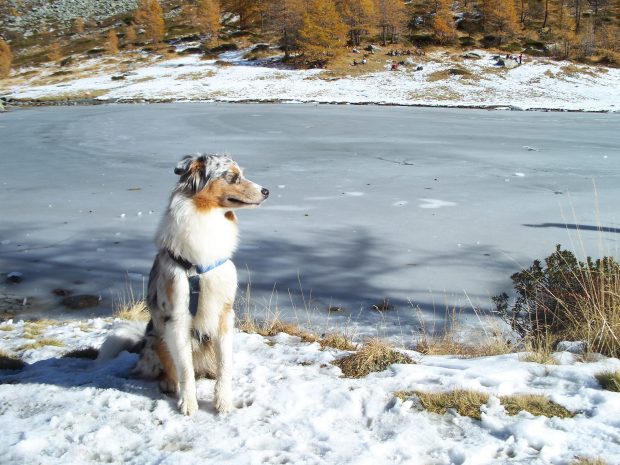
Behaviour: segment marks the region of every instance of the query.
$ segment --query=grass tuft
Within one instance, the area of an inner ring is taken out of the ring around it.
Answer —
[[[46,346],[59,347],[64,347],[65,344],[61,341],[56,339],[50,338],[43,338],[31,343],[25,344],[19,347],[18,351],[24,351],[32,349],[38,349]]]
[[[92,347],[89,347],[81,349],[77,349],[64,354],[61,358],[79,358],[86,359],[95,360],[99,354],[99,350]]]
[[[438,392],[400,391],[395,392],[394,396],[404,401],[416,395],[425,410],[441,415],[445,414],[448,409],[455,409],[460,415],[480,420],[481,416],[480,407],[488,402],[489,394],[471,390],[456,389],[451,391]],[[570,411],[541,395],[520,394],[499,397],[500,402],[504,407],[508,415],[515,415],[522,411],[526,411],[536,416],[567,418],[575,416]]]
[[[526,411],[535,416],[540,416],[566,418],[570,418],[575,415],[565,408],[542,395],[526,394],[517,394],[513,395],[500,397],[501,404],[504,406],[509,415],[515,415],[522,411]]]
[[[596,375],[597,380],[603,389],[614,392],[620,392],[620,370],[615,372],[604,372]]]
[[[410,357],[393,349],[384,342],[377,338],[373,338],[365,342],[360,350],[353,354],[338,359],[332,363],[337,366],[342,370],[344,376],[350,378],[360,378],[365,376],[372,372],[383,371],[391,365],[396,363],[407,364],[411,364],[415,363]]]
[[[117,307],[113,315],[116,318],[133,321],[148,321],[150,318],[150,314],[145,300],[135,300],[132,295],[130,298],[121,302]]]
[[[454,339],[448,335],[435,338],[425,338],[415,346],[417,351],[425,355],[453,355],[465,358],[472,358],[501,355],[514,352],[514,347],[507,341],[499,339],[491,339],[481,342],[476,345],[462,343]]]
[[[322,349],[331,348],[346,351],[353,351],[357,350],[358,346],[353,342],[352,338],[345,334],[332,333],[324,335],[320,338],[319,343]]]
[[[591,458],[583,457],[579,457],[574,461],[569,464],[572,465],[607,465],[607,462],[603,460],[603,459],[599,457]]]
[[[0,350],[0,370],[20,370],[24,368],[25,364],[23,361],[14,355],[8,353]]]

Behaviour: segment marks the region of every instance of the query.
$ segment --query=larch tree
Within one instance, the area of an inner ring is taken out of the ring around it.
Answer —
[[[106,51],[110,54],[117,54],[119,50],[118,47],[118,37],[114,29],[110,29],[108,32],[106,41],[105,45]]]
[[[157,0],[139,0],[138,7],[135,13],[134,18],[135,22],[142,27],[143,27],[149,40],[157,44],[163,40],[165,32],[165,27],[163,13],[162,9]]]
[[[199,28],[200,33],[208,36],[211,43],[217,42],[220,28],[220,22],[221,12],[219,0],[198,0],[195,10],[195,25]]]
[[[246,30],[252,27],[257,19],[260,15],[260,11],[261,3],[253,0],[222,0],[222,9],[235,15],[239,18],[238,24],[240,29]]]
[[[125,29],[125,33],[124,40],[125,47],[131,46],[135,44],[137,40],[137,36],[135,28],[136,27],[132,25],[128,25]]]
[[[290,58],[291,52],[298,48],[299,34],[303,24],[304,12],[306,8],[306,0],[272,0],[269,4],[265,15],[269,28],[278,34],[280,47],[284,51],[286,59]]]
[[[402,0],[375,0],[375,7],[377,23],[381,31],[382,41],[382,45],[385,46],[389,37],[391,42],[395,44],[397,33],[405,29],[408,19],[405,5]]]
[[[13,56],[9,44],[4,40],[0,37],[0,78],[8,78],[10,74],[11,67]]]
[[[489,32],[497,35],[502,41],[505,36],[513,34],[517,28],[518,20],[513,0],[482,0],[483,27],[485,32]]]
[[[361,42],[361,37],[364,32],[369,30],[374,22],[375,12],[375,6],[373,0],[337,0],[337,6],[343,20],[349,28],[350,42],[355,46],[359,46]]]
[[[341,47],[345,45],[345,38],[347,31],[347,27],[343,22],[339,14],[333,1],[329,0],[310,0],[303,18],[302,26],[300,32],[300,44],[305,56],[310,60],[323,64],[339,53]]]
[[[73,21],[73,29],[74,33],[79,34],[84,32],[85,22],[83,18],[79,17]]]
[[[47,55],[49,60],[54,62],[59,61],[63,58],[63,56],[61,48],[59,42],[56,40],[50,44],[48,53]]]
[[[432,23],[432,27],[436,37],[440,44],[444,45],[454,43],[457,37],[456,27],[452,12],[452,0],[439,0],[438,4]]]

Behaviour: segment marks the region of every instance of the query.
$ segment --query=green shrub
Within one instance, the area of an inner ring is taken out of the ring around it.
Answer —
[[[511,307],[509,297],[505,292],[492,298],[496,306],[495,312],[501,316],[520,336],[535,344],[536,341],[555,342],[564,339],[581,340],[586,342],[590,350],[616,357],[620,355],[620,265],[611,257],[594,260],[588,257],[585,262],[579,261],[571,251],[562,250],[558,244],[555,251],[544,260],[544,264],[536,259],[530,267],[511,276],[517,297]]]

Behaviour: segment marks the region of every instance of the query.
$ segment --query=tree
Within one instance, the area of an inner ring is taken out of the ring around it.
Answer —
[[[162,41],[165,32],[164,19],[162,10],[157,0],[139,0],[138,7],[134,16],[135,22],[145,29],[147,37],[154,43],[158,43]]]
[[[263,6],[263,2],[259,2],[252,0],[222,0],[222,8],[226,11],[238,16],[239,18],[239,28],[243,30],[249,29],[260,15],[261,7]]]
[[[0,37],[0,78],[8,78],[10,74],[12,60],[13,56],[9,44]]]
[[[75,19],[73,23],[73,27],[74,33],[79,34],[84,32],[84,28],[85,24],[84,19],[80,17],[79,17]]]
[[[137,36],[134,25],[127,25],[125,29],[125,33],[124,42],[126,47],[135,44],[135,43],[137,39]]]
[[[61,60],[63,56],[62,53],[60,45],[58,41],[53,41],[50,46],[49,48],[48,55],[48,59],[51,61],[57,61]]]
[[[437,9],[433,19],[432,26],[435,34],[440,44],[446,44],[453,43],[457,37],[456,28],[451,8],[452,0],[440,0],[438,3]]]
[[[339,53],[338,48],[346,44],[344,38],[348,29],[340,17],[332,0],[310,0],[306,11],[303,17],[303,21],[300,33],[300,37],[301,47],[306,57],[310,60],[323,64]]]
[[[517,28],[517,17],[513,0],[483,0],[482,4],[483,26],[485,32],[491,32],[502,38],[506,35],[513,34]]]
[[[196,6],[194,16],[195,25],[197,26],[201,34],[209,36],[209,42],[217,42],[220,26],[220,16],[221,14],[219,0],[199,0]]]
[[[371,27],[375,13],[375,6],[372,0],[338,0],[337,5],[342,17],[344,21],[349,27],[350,42],[354,45],[359,46],[361,42],[361,35]]]
[[[119,49],[118,48],[118,38],[116,33],[114,29],[110,29],[108,32],[106,41],[105,46],[106,49],[109,54],[114,54],[118,53]]]
[[[388,35],[392,43],[396,42],[396,34],[405,28],[408,20],[406,12],[406,8],[402,0],[376,0],[375,5],[376,16],[378,25],[381,29],[382,39],[382,45],[386,46]]]
[[[267,26],[278,33],[280,46],[284,52],[286,60],[290,57],[291,51],[298,47],[300,29],[302,28],[305,8],[305,0],[272,0],[266,12]]]

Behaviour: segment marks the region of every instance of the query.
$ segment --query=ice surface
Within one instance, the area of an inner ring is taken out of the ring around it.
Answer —
[[[29,311],[60,308],[52,290],[58,288],[104,296],[100,307],[77,314],[62,313],[68,319],[110,314],[112,306],[131,288],[136,296],[141,296],[155,251],[151,241],[175,178],[172,171],[181,156],[198,151],[230,153],[244,167],[249,178],[271,189],[272,197],[259,209],[240,212],[241,246],[234,259],[241,279],[237,312],[242,312],[246,284],[251,283],[251,310],[260,316],[268,308],[301,323],[314,319],[320,330],[348,324],[367,334],[401,338],[409,345],[423,315],[427,329],[442,327],[447,309],[462,308],[470,323],[480,326],[477,317],[469,318],[472,306],[490,308],[490,296],[511,289],[510,275],[536,258],[547,256],[558,242],[582,255],[617,254],[618,226],[620,114],[545,113],[365,106],[187,104],[156,104],[24,109],[2,114],[2,169],[0,173],[0,259],[5,272],[20,271],[25,279],[18,285],[0,284],[2,293],[29,298]],[[388,297],[395,310],[379,313],[371,307]],[[343,312],[327,312],[329,306],[342,306]],[[524,150],[524,145],[540,148],[539,152]]]

